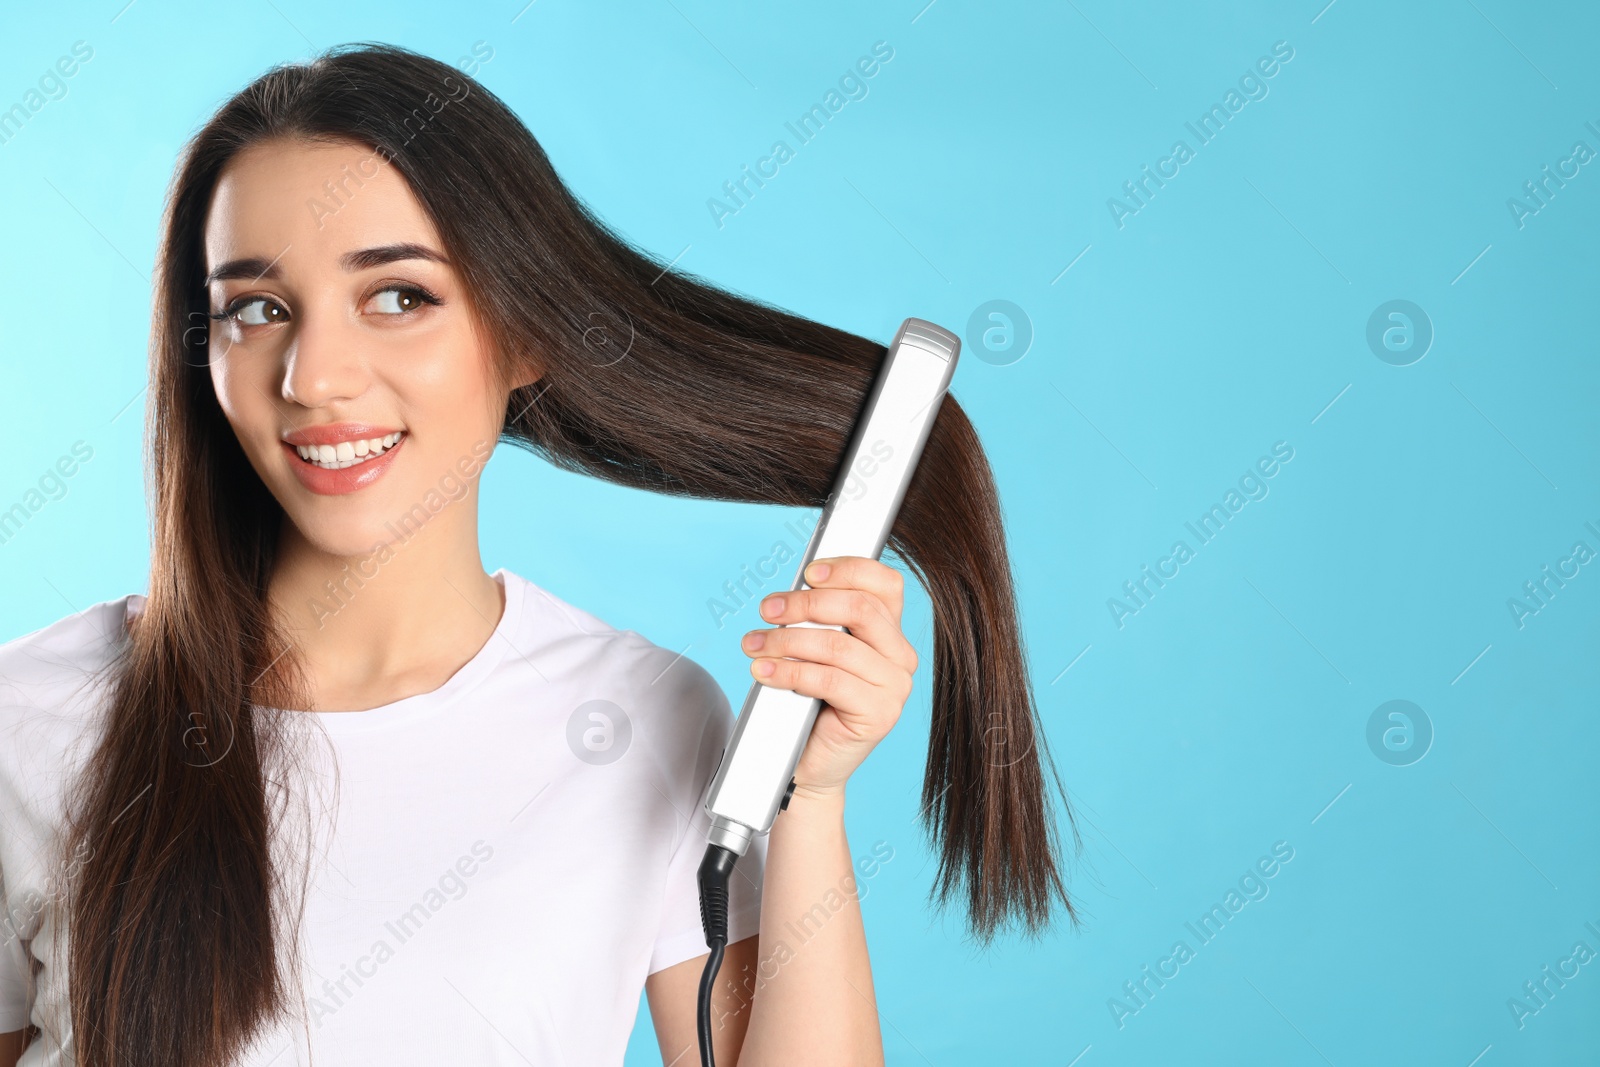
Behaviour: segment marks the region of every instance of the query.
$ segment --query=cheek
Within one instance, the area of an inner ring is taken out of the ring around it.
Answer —
[[[497,402],[489,356],[472,330],[452,323],[450,328],[416,341],[415,350],[405,364],[408,368],[406,389],[419,412],[426,411],[431,421],[460,428],[460,433],[466,433],[492,414]]]
[[[213,346],[209,363],[209,373],[215,395],[221,408],[231,421],[238,423],[238,394],[242,384],[239,379],[239,370],[237,364],[220,355]],[[214,336],[211,341],[214,347],[218,339]]]
[[[261,368],[244,359],[242,351],[230,355],[227,351],[227,341],[224,337],[220,343],[225,347],[213,351],[209,363],[209,375],[218,404],[248,453],[252,451],[249,444],[255,437],[275,436],[275,415],[269,398],[269,383],[260,379]]]

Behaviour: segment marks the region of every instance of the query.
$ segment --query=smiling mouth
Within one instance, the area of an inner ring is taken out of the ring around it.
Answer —
[[[298,445],[294,447],[301,459],[308,464],[329,470],[342,469],[362,464],[379,457],[396,445],[405,435],[404,430],[373,439],[340,442],[336,445]]]

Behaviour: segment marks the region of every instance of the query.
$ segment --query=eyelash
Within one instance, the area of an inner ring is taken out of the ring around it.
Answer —
[[[383,287],[371,293],[372,297],[385,292],[396,292],[415,296],[427,305],[440,306],[444,302],[427,290],[414,284],[397,284]],[[219,312],[206,313],[208,318],[215,321],[223,321],[232,319],[244,308],[253,303],[264,301],[274,303],[279,303],[263,296],[245,296],[237,299]],[[414,314],[417,308],[407,312],[402,312],[401,316]]]

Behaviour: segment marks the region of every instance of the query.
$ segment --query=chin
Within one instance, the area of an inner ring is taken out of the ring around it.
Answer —
[[[341,557],[364,557],[376,555],[381,560],[386,560],[391,553],[398,551],[409,537],[408,530],[392,521],[390,510],[375,506],[350,509],[350,513],[335,517],[325,514],[297,515],[291,512],[290,517],[303,540],[320,552]]]
[[[369,573],[400,551],[451,502],[434,483],[416,477],[416,470],[427,468],[422,456],[398,457],[410,460],[405,466],[392,469],[365,486],[340,492],[316,492],[292,471],[277,471],[279,500],[292,502],[284,509],[303,540],[323,554],[345,557],[377,557],[362,569]]]
[[[307,470],[298,456],[288,456],[282,464],[271,464],[274,493],[302,539],[319,552],[338,557],[375,557],[381,566],[442,514],[468,497],[474,476],[488,457],[488,448],[474,448],[455,466],[436,461],[430,450],[412,451],[402,442],[379,461],[339,470]]]

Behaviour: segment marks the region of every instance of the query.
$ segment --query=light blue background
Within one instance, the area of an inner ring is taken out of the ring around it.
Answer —
[[[95,456],[0,552],[0,639],[18,636],[94,602],[145,589],[148,545],[140,440],[152,262],[163,195],[180,146],[220,102],[272,63],[343,41],[382,38],[455,62],[481,40],[494,50],[478,76],[522,115],[576,192],[645,248],[722,284],[885,342],[908,314],[963,332],[977,307],[1000,298],[1023,308],[1034,339],[1020,361],[969,340],[952,389],[978,425],[1001,486],[1039,710],[1085,834],[1071,880],[1086,926],[979,954],[924,904],[933,868],[915,824],[933,662],[926,597],[915,588],[905,622],[924,659],[908,714],[851,783],[848,832],[859,857],[881,840],[895,849],[863,901],[889,1063],[1539,1064],[1597,1062],[1600,962],[1591,962],[1519,1030],[1506,1002],[1581,940],[1600,952],[1596,773],[1600,564],[1590,563],[1520,629],[1506,602],[1580,540],[1600,551],[1595,300],[1600,164],[1590,163],[1519,229],[1506,202],[1600,125],[1592,7],[1495,1],[1204,5],[790,4],[760,12],[698,1],[270,4],[108,3],[16,6],[0,39],[0,105],[8,106],[80,38],[95,55],[0,153],[0,345],[5,371],[0,507],[9,507],[79,438]],[[718,631],[705,605],[802,512],[658,498],[556,472],[524,453],[502,447],[485,475],[484,558],[707,665],[738,705],[749,682],[737,624]],[[1122,629],[1106,603],[1168,547],[1279,440],[1295,458]],[[1295,858],[1120,1029],[1107,1002],[1156,960],[1278,840]],[[1429,752],[1409,767],[1382,763],[1365,740],[1368,716],[1391,698],[1419,704],[1436,732]],[[1420,304],[1436,332],[1424,359],[1393,367],[1367,347],[1367,317],[1392,298]],[[783,124],[811,107],[878,40],[895,54],[812,143],[798,146]],[[1295,53],[1208,146],[1185,130],[1280,40]],[[1181,137],[1196,156],[1119,230],[1106,202]],[[720,229],[706,202],[782,137],[796,157]],[[628,1063],[656,1063],[653,1033],[642,1013]]]

